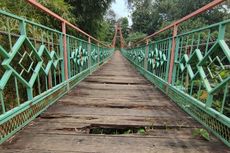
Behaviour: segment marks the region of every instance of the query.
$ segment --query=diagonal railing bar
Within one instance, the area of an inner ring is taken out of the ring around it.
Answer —
[[[230,51],[229,47],[230,43],[230,33],[229,29],[230,25],[230,19],[191,31],[178,34],[177,31],[178,25],[186,20],[199,14],[223,2],[222,0],[215,0],[194,12],[153,34],[138,42],[146,41],[146,45],[143,45],[127,49],[122,48],[122,53],[134,66],[143,75],[160,89],[185,111],[192,116],[220,139],[228,146],[230,146],[230,66]],[[167,36],[163,39],[155,36],[168,29],[172,29],[173,33],[172,36]],[[153,42],[148,41],[151,37],[155,38]]]
[[[0,19],[7,22],[0,22],[0,85],[0,143],[2,143],[35,118],[82,80],[96,70],[112,56],[114,49],[102,44],[98,40],[87,34],[60,17],[56,16],[62,22],[62,31],[55,30],[46,26],[31,21],[4,11],[0,9]],[[66,26],[69,26],[88,37],[88,40],[84,40],[68,34],[66,32]],[[40,7],[46,10],[50,15],[54,15],[51,11],[39,4]],[[38,4],[36,1],[32,1],[36,4]]]

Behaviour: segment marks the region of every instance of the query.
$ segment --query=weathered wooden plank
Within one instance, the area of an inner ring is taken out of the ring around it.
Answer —
[[[212,142],[208,143],[202,140],[186,139],[178,139],[177,137],[167,138],[158,137],[134,136],[118,136],[96,135],[86,135],[52,134],[31,134],[27,133],[26,137],[19,137],[10,143],[4,146],[5,150],[13,149],[29,151],[33,152],[33,150],[47,150],[55,152],[57,151],[68,152],[72,151],[73,152],[77,151],[80,152],[100,152],[107,153],[105,152],[120,153],[126,153],[161,152],[165,153],[188,152],[197,153],[203,152],[207,153],[226,152],[225,147],[221,146],[219,142]]]

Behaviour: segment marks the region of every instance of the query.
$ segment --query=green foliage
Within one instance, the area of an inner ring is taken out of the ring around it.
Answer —
[[[208,3],[213,0],[187,0],[186,2],[183,0],[128,0],[130,8],[134,8],[132,15],[133,23],[132,27],[134,32],[139,31],[137,32],[142,32],[148,34],[155,32],[176,20],[177,20],[194,11]],[[183,30],[195,28],[215,23],[221,21],[228,16],[229,17],[228,5],[223,4],[202,14],[195,18],[193,18],[183,24]]]
[[[101,22],[101,26],[99,30],[98,28],[98,34],[97,38],[102,41],[103,41],[109,45],[111,44],[111,40],[112,40],[114,36],[114,32],[116,20],[116,15],[114,11],[110,9],[106,12],[106,16],[105,14],[103,21]]]
[[[113,22],[105,19],[104,16],[113,0],[101,0],[97,1],[83,0],[57,0],[53,1],[43,0],[39,0],[37,1],[51,10],[64,18],[70,22],[77,25],[77,26],[95,37],[100,39],[105,40],[109,39],[109,42],[112,38],[111,37],[112,34],[111,25],[114,25],[115,17],[110,20],[114,20]],[[7,11],[19,16],[22,16],[28,19],[41,24],[46,25],[57,30],[61,30],[61,23],[45,13],[37,9],[24,0],[20,0],[16,1],[2,1],[0,4],[0,8]],[[69,34],[74,33],[70,29]],[[109,23],[110,27],[108,28]]]
[[[104,41],[108,42],[107,43],[112,43],[108,41],[111,41],[112,40],[114,33],[114,29],[110,27],[112,26],[109,22],[105,20],[106,21],[102,21],[100,27],[99,32],[97,36],[98,39]]]
[[[224,79],[230,76],[230,69],[225,69],[221,71],[220,72],[221,79],[222,78]]]
[[[48,1],[46,0],[38,0],[38,2],[39,2],[50,9],[51,10],[61,16],[65,19],[69,21],[70,22],[75,23],[76,21],[75,16],[72,14],[71,9],[73,9],[73,7],[69,4],[67,3],[63,0]]]
[[[96,0],[98,1],[92,0],[64,0],[68,3],[73,7],[72,12],[75,16],[77,21],[77,25],[82,29],[88,33],[96,37],[102,32],[103,32],[102,27],[106,25],[100,24],[103,22],[104,18],[103,18],[107,10],[110,6],[110,4],[114,1],[112,0]]]
[[[24,0],[19,0],[15,1],[2,1],[0,4],[0,8],[7,11],[19,16],[22,16],[28,19],[48,26],[60,30],[60,22],[57,21],[52,18],[52,17],[41,11],[40,11],[30,4]],[[75,22],[75,18],[73,14],[70,12],[72,7],[68,4],[63,1],[65,0],[46,1],[48,0],[41,0],[37,1],[39,2],[51,10],[60,15],[67,20],[73,23]]]
[[[209,141],[210,141],[210,137],[208,131],[202,128],[198,128],[200,129],[195,129],[192,133],[193,137],[197,137],[197,136],[201,137],[206,140]]]
[[[133,12],[132,17],[133,23],[132,27],[134,31],[146,33],[148,33],[149,29],[149,24],[151,20],[151,13],[143,9],[139,10],[137,10]]]
[[[145,36],[146,38],[146,34],[139,32],[132,32],[134,33],[130,33],[127,38],[126,41],[129,42],[135,42],[144,38]]]
[[[145,134],[146,130],[145,132],[145,129],[141,128],[138,130],[138,134]]]
[[[213,108],[215,108],[219,113],[221,110],[221,108],[222,102],[218,100],[215,101],[214,100],[212,106],[213,104]]]

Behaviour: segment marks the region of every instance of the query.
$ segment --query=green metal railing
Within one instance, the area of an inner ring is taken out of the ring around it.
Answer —
[[[113,54],[113,49],[111,48],[104,47],[98,43],[97,45],[90,42],[75,37],[39,24],[0,10],[0,76],[0,143],[3,142],[45,110],[58,99],[66,93],[80,81],[94,71]],[[65,46],[67,53],[67,59],[65,59],[64,52]],[[67,61],[67,70],[65,67],[65,61]],[[65,73],[69,74],[67,79]]]
[[[86,41],[81,39],[79,39],[73,36],[67,35],[67,42],[68,62],[68,69],[69,79],[71,80],[69,84],[71,88],[72,87],[75,86],[75,82],[77,81],[77,82],[84,78],[92,72],[96,70],[98,66],[105,62],[113,53],[114,49],[103,47]]]
[[[172,50],[172,43],[173,37],[165,38],[167,39],[156,40],[144,46],[127,49],[128,50],[122,49],[123,54],[146,78],[152,82],[184,110],[192,116],[203,125],[210,130],[226,144],[230,147],[230,65],[230,51],[229,47],[230,43],[230,19],[222,22],[188,32],[175,35],[175,48],[174,63],[172,77],[172,82],[169,82],[169,76],[170,54]]]

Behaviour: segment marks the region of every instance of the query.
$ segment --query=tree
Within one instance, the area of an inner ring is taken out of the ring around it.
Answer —
[[[160,14],[158,10],[155,5],[154,1],[152,0],[139,0],[141,1],[135,0],[131,0],[129,1],[130,5],[134,8],[132,15],[133,24],[132,27],[133,31],[141,32],[144,33],[148,34],[152,33],[157,29],[159,28],[162,22],[162,16],[158,15]]]
[[[129,4],[131,7],[133,11],[132,15],[133,23],[132,27],[134,32],[135,31],[142,32],[148,34],[152,33],[160,29],[164,26],[169,24],[176,20],[177,20],[198,9],[208,3],[212,1],[213,0],[156,0],[128,0]],[[199,24],[199,26],[203,26],[215,23],[224,20],[228,14],[229,17],[229,7],[228,3],[230,2],[226,2],[210,10],[203,13],[197,17],[191,19],[185,23],[183,28],[188,29],[196,28]],[[193,24],[193,23],[197,23],[198,24]]]
[[[90,0],[57,0],[53,1],[43,0],[38,0],[38,2],[64,18],[70,22],[76,25],[83,30],[97,38],[105,40],[105,39],[110,38],[111,32],[111,26],[109,30],[103,30],[108,26],[106,22],[110,22],[110,26],[114,25],[116,16],[112,10],[109,11],[110,19],[106,19],[104,16],[113,0],[100,0],[96,1]],[[22,16],[28,19],[33,21],[61,31],[61,23],[42,11],[34,8],[34,7],[24,0],[19,0],[17,1],[2,1],[0,4],[0,8],[17,15]],[[77,33],[73,29],[69,28],[67,30],[68,34],[74,35],[81,38],[83,37]],[[4,21],[0,21],[0,24],[5,25]],[[113,26],[112,30],[115,27]]]
[[[145,36],[146,38],[146,34],[139,32],[133,32],[129,34],[126,40],[128,42],[128,46],[131,46],[133,42],[136,42],[144,38]]]
[[[150,30],[155,28],[154,26],[158,24],[155,23],[153,24],[153,27],[150,27],[151,23],[153,23],[152,21],[156,19],[155,18],[152,20],[152,16],[150,15],[152,15],[150,11],[145,9],[138,9],[133,12],[132,16],[133,26],[132,24],[133,31],[142,32],[148,34],[153,30]]]
[[[92,0],[64,0],[68,3],[73,7],[72,12],[75,16],[77,20],[77,25],[82,29],[95,37],[97,37],[101,31],[102,23],[104,19],[104,16],[107,10],[110,6],[110,4],[114,1],[112,0],[96,0],[98,1]]]
[[[104,17],[104,20],[101,22],[100,29],[98,29],[99,33],[98,34],[98,39],[100,39],[102,41],[106,42],[107,44],[111,44],[111,40],[113,39],[114,33],[114,28],[115,28],[114,26],[116,22],[116,15],[114,11],[110,9],[108,9]]]
[[[107,44],[111,44],[111,41],[114,35],[114,27],[115,26],[111,25],[111,23],[106,20],[105,20],[101,22],[101,25],[99,30],[100,32],[98,34],[98,39],[107,43]]]
[[[53,17],[50,16],[45,13],[44,12],[34,8],[34,7],[24,0],[18,0],[16,1],[1,1],[0,6],[0,8],[7,11],[19,16],[22,16],[28,19],[41,24],[46,25],[53,28],[60,30],[60,23],[54,20]],[[72,7],[63,0],[48,1],[46,0],[39,0],[37,1],[47,7],[54,12],[60,15],[67,20],[73,23],[75,23],[76,20],[74,15],[71,13],[71,9]]]

